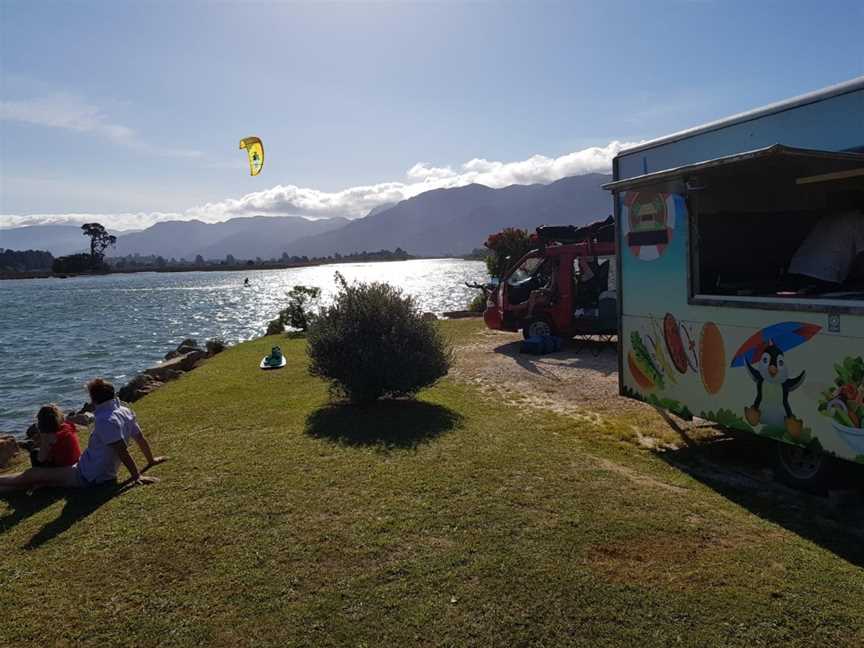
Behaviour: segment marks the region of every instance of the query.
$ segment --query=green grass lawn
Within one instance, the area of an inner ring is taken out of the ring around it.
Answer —
[[[121,493],[37,493],[0,499],[0,645],[397,646],[860,646],[864,641],[864,572],[851,561],[754,514],[648,452],[620,440],[608,426],[591,427],[554,414],[509,408],[449,379],[412,402],[384,402],[364,409],[329,403],[325,384],[306,375],[304,340],[279,340],[289,362],[286,370],[265,372],[256,367],[276,339],[265,338],[232,348],[134,406],[156,452],[170,454],[171,461],[152,470],[163,482]],[[478,325],[472,322],[445,323],[457,342],[468,340]]]

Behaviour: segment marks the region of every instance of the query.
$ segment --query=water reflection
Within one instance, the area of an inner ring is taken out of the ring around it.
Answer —
[[[483,281],[486,269],[481,262],[454,260],[419,260],[400,262],[349,264],[280,270],[252,270],[241,272],[147,273],[80,278],[0,281],[0,432],[19,432],[41,402],[57,402],[64,407],[79,406],[84,398],[82,384],[95,375],[111,376],[118,382],[161,359],[167,351],[188,336],[202,341],[219,336],[232,344],[262,335],[269,320],[284,306],[286,293],[294,285],[318,286],[322,291],[322,302],[331,301],[337,289],[333,274],[338,270],[349,281],[387,281],[415,297],[420,309],[437,313],[463,308],[477,292],[464,286],[464,281]],[[245,277],[250,279],[249,287],[242,286]]]

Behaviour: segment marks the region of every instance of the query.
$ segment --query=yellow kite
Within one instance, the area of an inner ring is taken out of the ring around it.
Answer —
[[[248,137],[241,140],[238,148],[247,150],[250,167],[250,173],[253,177],[257,175],[262,171],[264,160],[264,151],[262,141],[257,137]]]

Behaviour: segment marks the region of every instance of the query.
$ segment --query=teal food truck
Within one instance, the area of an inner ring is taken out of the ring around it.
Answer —
[[[605,186],[613,193],[618,251],[619,349],[619,391],[685,418],[698,417],[775,441],[781,477],[804,486],[814,486],[829,476],[833,458],[864,462],[864,83],[864,76],[839,85],[649,142],[621,152],[613,162],[613,182]]]

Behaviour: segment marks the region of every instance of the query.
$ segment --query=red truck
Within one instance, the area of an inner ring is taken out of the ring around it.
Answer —
[[[568,338],[595,335],[607,338],[617,334],[618,318],[614,276],[615,256],[614,224],[611,219],[583,227],[563,226],[544,226],[537,228],[538,247],[523,256],[487,294],[487,307],[484,314],[485,324],[491,329],[522,332],[525,338],[537,335],[554,335]]]

